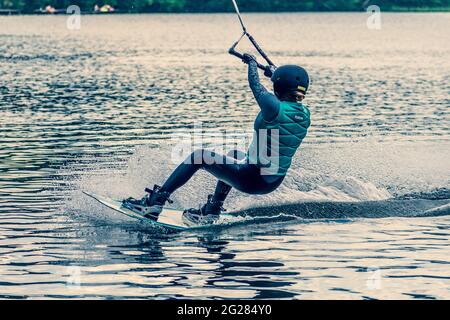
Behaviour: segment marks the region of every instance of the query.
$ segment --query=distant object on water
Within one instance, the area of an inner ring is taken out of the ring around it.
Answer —
[[[97,5],[95,5],[93,11],[91,11],[81,12],[84,14],[105,14],[118,13],[119,11],[109,5],[105,5],[101,7]],[[34,13],[39,14],[68,14],[66,9],[57,9],[49,5],[44,8],[40,8],[40,9],[34,11]]]
[[[112,13],[116,11],[113,7],[107,4],[101,7],[100,7],[97,5],[95,5],[94,9],[94,13]]]
[[[34,11],[34,13],[39,14],[66,14],[67,10],[65,9],[57,9],[49,5],[44,8],[40,8],[40,9]]]
[[[0,9],[0,15],[17,15],[21,13],[19,10],[9,9]]]

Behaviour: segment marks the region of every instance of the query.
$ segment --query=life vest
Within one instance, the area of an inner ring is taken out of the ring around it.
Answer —
[[[311,124],[310,113],[309,109],[304,105],[300,103],[282,101],[280,104],[280,109],[277,118],[271,122],[265,121],[261,113],[257,116],[254,127],[254,138],[249,150],[248,157],[249,162],[263,168],[262,174],[271,175],[285,176],[292,164],[292,160],[307,134],[309,128]]]

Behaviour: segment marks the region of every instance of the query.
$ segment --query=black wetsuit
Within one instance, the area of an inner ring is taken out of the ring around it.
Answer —
[[[234,188],[244,193],[258,195],[271,193],[279,187],[283,181],[285,177],[277,175],[273,176],[261,175],[261,168],[245,159],[241,161],[237,161],[238,157],[238,150],[227,156],[218,154],[208,150],[198,150],[192,154],[188,159],[175,170],[160,190],[171,193],[171,194],[188,182],[198,170],[202,169],[215,176],[219,181],[212,201],[224,201],[232,188]],[[261,109],[261,114],[265,121],[270,122],[275,120],[279,114],[281,101],[274,95],[266,90],[260,82],[256,61],[252,60],[249,63],[249,68],[248,77],[250,86],[257,101]]]

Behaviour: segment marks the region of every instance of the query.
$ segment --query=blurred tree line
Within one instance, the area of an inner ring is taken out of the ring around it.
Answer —
[[[101,6],[107,4],[111,5],[115,8],[123,12],[232,12],[233,8],[231,0],[108,0],[104,1],[96,0],[0,0],[0,9],[18,9],[25,13],[30,12],[50,5],[58,9],[66,8],[71,5],[79,5],[83,11],[92,11],[95,5]],[[238,1],[242,11],[261,12],[281,12],[300,11],[355,11],[362,10],[368,6],[374,4],[380,6],[382,10],[406,10],[442,8],[450,8],[450,0],[341,0],[242,0]]]

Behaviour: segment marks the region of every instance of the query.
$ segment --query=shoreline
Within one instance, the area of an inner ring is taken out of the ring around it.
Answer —
[[[102,16],[105,15],[144,14],[172,14],[176,15],[189,14],[234,14],[230,11],[212,11],[208,12],[198,11],[151,11],[153,12],[145,11],[140,12],[132,11],[117,11],[113,12],[81,12],[82,15],[98,15]],[[422,8],[406,9],[404,8],[388,9],[381,10],[382,13],[450,13],[450,7],[446,8]],[[299,13],[366,13],[366,10],[347,10],[327,11],[321,10],[323,11],[248,11],[243,13],[248,14],[276,14]],[[74,13],[59,12],[55,13],[35,12],[23,12],[13,9],[0,9],[0,16],[38,16],[71,15]]]

